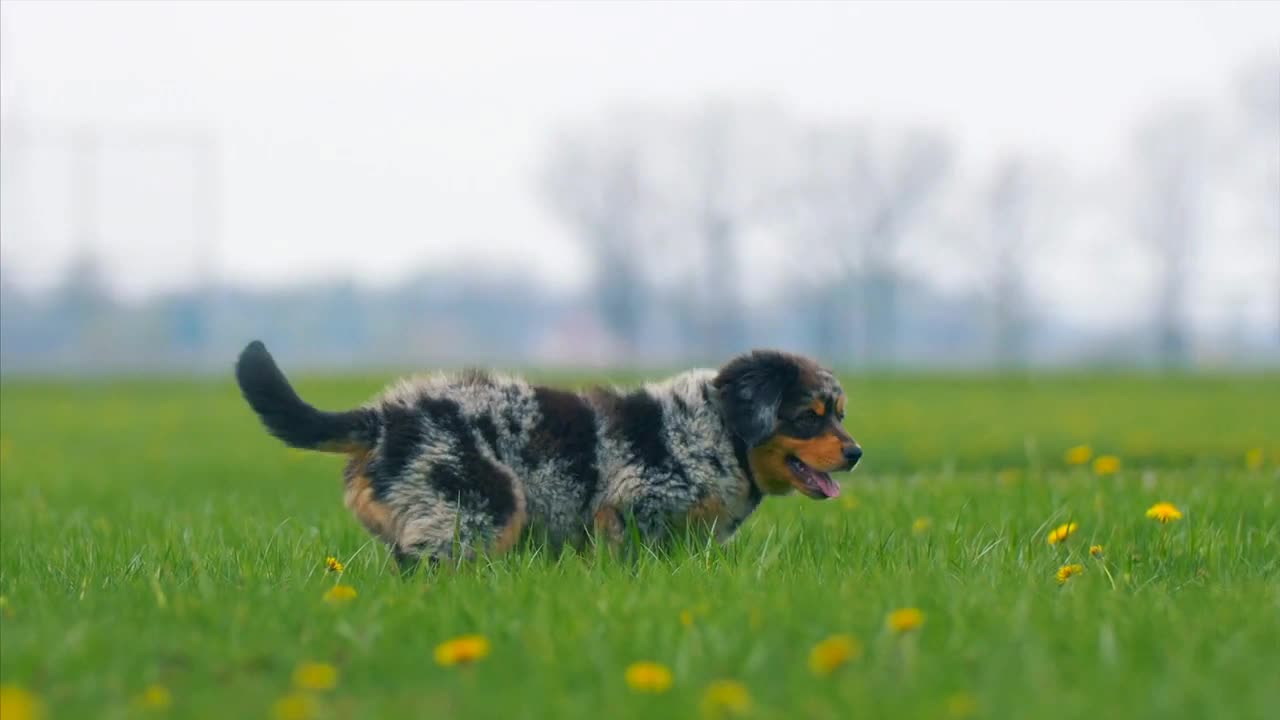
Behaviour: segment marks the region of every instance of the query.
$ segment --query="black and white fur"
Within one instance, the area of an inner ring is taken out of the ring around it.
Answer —
[[[478,371],[417,377],[398,382],[362,408],[334,413],[317,410],[299,398],[260,341],[245,348],[235,370],[245,398],[271,433],[293,447],[348,453],[351,458],[345,471],[346,503],[366,526],[389,545],[402,564],[504,550],[526,536],[551,543],[581,545],[593,531],[616,541],[633,530],[646,542],[659,543],[695,525],[727,541],[771,489],[753,477],[751,451],[766,441],[791,393],[795,402],[807,403],[810,396],[843,397],[833,375],[805,359],[779,353],[752,353],[736,360],[721,371],[694,370],[632,390],[599,388],[579,393],[532,385],[519,379]],[[763,372],[774,365],[795,372]]]

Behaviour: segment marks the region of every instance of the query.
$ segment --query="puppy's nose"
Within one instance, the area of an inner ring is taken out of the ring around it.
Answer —
[[[860,446],[856,444],[845,447],[843,450],[843,455],[848,464],[848,467],[851,469],[858,463],[863,454],[863,452]]]

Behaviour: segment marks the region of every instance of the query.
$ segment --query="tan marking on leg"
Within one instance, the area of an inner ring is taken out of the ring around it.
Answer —
[[[389,507],[375,499],[371,481],[367,474],[368,453],[352,456],[344,472],[346,483],[344,498],[345,504],[369,531],[387,543],[395,543],[395,531],[393,515]]]
[[[623,539],[623,525],[621,517],[617,509],[611,506],[603,506],[593,516],[594,532],[597,541],[603,540],[613,545],[619,545]]]
[[[519,541],[527,524],[526,499],[523,484],[513,474],[503,472],[510,479],[511,488],[515,501],[515,508],[511,516],[499,532],[493,544],[493,552],[502,553],[512,548]]]
[[[697,523],[709,527],[724,527],[730,520],[728,509],[721,497],[717,496],[711,496],[696,504],[692,507],[688,515],[688,522]]]
[[[720,542],[727,540],[731,536],[736,524],[732,513],[721,496],[713,496],[705,499],[692,507],[686,519],[688,528],[696,534],[704,533]]]
[[[493,553],[499,553],[505,552],[513,547],[520,538],[527,522],[527,514],[522,507],[515,510],[507,523],[498,534],[494,542]]]

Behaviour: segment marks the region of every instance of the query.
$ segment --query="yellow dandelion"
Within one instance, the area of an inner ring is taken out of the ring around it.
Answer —
[[[971,717],[977,713],[977,702],[973,695],[965,692],[958,692],[947,697],[945,701],[947,716],[959,720]]]
[[[339,605],[349,603],[357,597],[357,592],[355,588],[349,585],[337,584],[327,590],[323,595],[323,599],[330,604]]]
[[[632,663],[625,671],[625,681],[631,689],[638,692],[657,693],[664,693],[671,687],[673,680],[671,671],[662,664],[646,661]]]
[[[701,703],[702,715],[709,720],[734,715],[744,715],[750,712],[752,705],[750,693],[742,683],[731,680],[718,680],[709,684],[704,692]]]
[[[160,711],[166,710],[172,705],[172,699],[170,691],[164,686],[159,684],[152,684],[147,687],[135,699],[135,704],[142,709]]]
[[[931,517],[919,517],[912,523],[912,532],[916,534],[922,534],[928,532],[932,526],[933,523]]]
[[[809,657],[809,667],[814,674],[820,676],[827,676],[844,664],[861,656],[862,648],[858,640],[849,634],[838,634],[827,638],[813,647]]]
[[[1084,566],[1080,564],[1069,564],[1061,566],[1056,574],[1056,578],[1059,584],[1066,584],[1070,578],[1084,572]]]
[[[1055,545],[1063,542],[1078,530],[1078,523],[1074,522],[1070,522],[1059,526],[1048,534],[1047,541],[1049,545]]]
[[[278,699],[273,705],[273,717],[277,720],[310,720],[316,716],[317,710],[317,703],[312,696],[299,692],[295,692]]]
[[[300,690],[308,690],[315,691],[330,690],[336,686],[338,677],[338,670],[332,665],[326,663],[310,662],[304,662],[295,669],[292,678],[294,687]]]
[[[859,503],[857,498],[850,494],[845,494],[841,499],[842,508],[848,511],[852,511],[858,507]]]
[[[1009,487],[1017,484],[1021,478],[1021,470],[1014,468],[1007,468],[1001,470],[996,473],[996,480],[1003,486]]]
[[[444,667],[469,664],[484,659],[490,653],[490,643],[483,635],[472,634],[455,638],[439,644],[435,649],[435,660],[439,665]]]
[[[339,574],[342,574],[344,570],[344,565],[334,557],[331,556],[326,558],[325,564],[327,572],[331,572]]]
[[[1104,554],[1104,549],[1102,545],[1095,544],[1090,546],[1089,551],[1090,555],[1096,558],[1101,558]]]
[[[686,609],[681,611],[679,615],[680,623],[686,628],[694,626],[694,615],[692,611]]]
[[[887,616],[887,627],[897,633],[905,633],[916,630],[923,625],[925,617],[921,610],[915,607],[896,609]]]
[[[1261,469],[1264,463],[1264,451],[1260,448],[1254,448],[1249,450],[1245,454],[1245,465],[1248,470],[1255,471]]]
[[[1089,462],[1093,456],[1093,451],[1091,447],[1087,445],[1078,445],[1068,449],[1065,453],[1064,457],[1065,461],[1068,465],[1083,465]]]
[[[1182,519],[1183,515],[1181,511],[1173,504],[1166,502],[1159,502],[1146,511],[1146,517],[1156,520],[1163,524],[1168,522]]]
[[[1113,455],[1101,455],[1094,460],[1093,465],[1093,470],[1096,475],[1107,475],[1114,474],[1120,470],[1120,462],[1119,458]]]
[[[43,705],[35,695],[21,687],[6,684],[0,686],[0,720],[36,720],[44,716]]]

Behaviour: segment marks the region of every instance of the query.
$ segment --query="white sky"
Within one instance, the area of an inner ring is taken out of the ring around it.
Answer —
[[[982,174],[1008,151],[1025,150],[1060,162],[1076,175],[1110,172],[1129,157],[1131,137],[1142,115],[1166,99],[1221,102],[1236,71],[1248,59],[1280,52],[1280,3],[694,4],[192,3],[4,2],[1,95],[7,132],[18,124],[42,133],[87,123],[120,128],[211,128],[221,137],[223,213],[216,255],[217,275],[241,284],[278,285],[345,275],[370,283],[393,280],[422,265],[478,259],[525,269],[551,283],[580,282],[585,265],[564,229],[544,210],[535,191],[537,166],[554,130],[592,119],[620,103],[680,107],[715,97],[775,101],[797,118],[936,126],[954,140],[966,173]],[[104,160],[100,247],[124,291],[137,295],[191,278],[189,174],[180,155],[158,153],[144,161],[109,152]],[[64,265],[73,247],[64,156],[48,149],[15,156],[29,184],[5,201],[5,267],[33,285],[47,284]],[[1232,282],[1265,283],[1256,259],[1229,269]],[[1076,304],[1085,316],[1125,296],[1091,295]],[[1051,279],[1044,285],[1067,306],[1079,288]],[[758,265],[778,249],[762,248]]]

